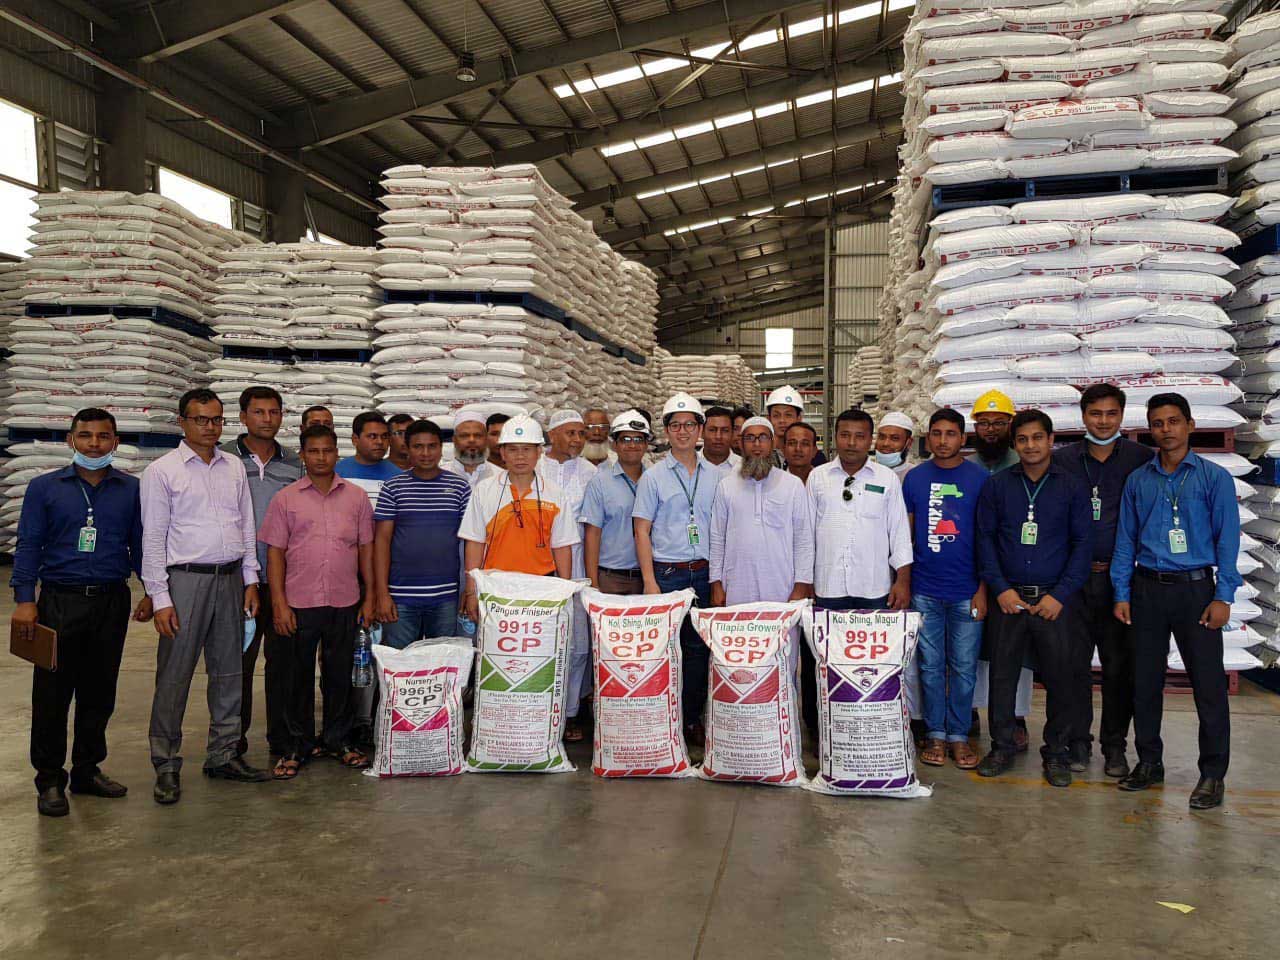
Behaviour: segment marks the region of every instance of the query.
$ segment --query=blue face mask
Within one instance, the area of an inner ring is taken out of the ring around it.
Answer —
[[[1094,436],[1086,430],[1086,436],[1089,442],[1101,446],[1107,446],[1116,442],[1120,435],[1119,431],[1108,439],[1100,439]]]
[[[73,464],[87,470],[98,470],[103,469],[111,465],[114,453],[110,452],[100,457],[94,458],[90,458],[78,451],[75,451],[73,457]]]
[[[887,453],[883,453],[876,451],[875,456],[876,462],[887,467],[893,468],[901,464],[904,459],[904,452]]]

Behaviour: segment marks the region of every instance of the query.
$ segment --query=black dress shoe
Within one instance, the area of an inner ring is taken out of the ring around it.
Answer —
[[[167,805],[177,803],[181,795],[179,774],[175,772],[161,772],[157,777],[153,791],[153,798],[158,804]]]
[[[1062,788],[1069,787],[1072,782],[1071,766],[1066,759],[1055,759],[1044,762],[1043,773],[1045,781],[1052,786]]]
[[[1129,776],[1130,768],[1123,750],[1116,750],[1105,753],[1105,759],[1104,774],[1110,778],[1120,779]]]
[[[1118,786],[1121,791],[1134,792],[1145,790],[1154,785],[1164,783],[1164,769],[1162,763],[1140,761],[1131,773],[1120,781]]]
[[[50,817],[62,817],[68,815],[70,811],[70,807],[63,789],[57,786],[52,786],[39,791],[37,799],[37,810],[40,815]]]
[[[111,779],[98,771],[93,774],[90,778],[82,780],[72,779],[70,783],[70,793],[85,795],[114,799],[123,798],[127,793],[127,787]]]
[[[1079,742],[1071,745],[1069,749],[1069,765],[1071,771],[1080,772],[1087,770],[1091,759],[1091,745],[1086,742]]]
[[[971,710],[971,725],[967,734],[969,738],[976,738],[980,736],[981,732],[981,721],[977,709]]]
[[[978,775],[989,778],[1001,775],[1010,769],[1013,763],[1013,756],[992,749],[983,759],[976,769]]]
[[[1206,810],[1216,808],[1223,803],[1225,786],[1223,780],[1202,776],[1190,796],[1189,803],[1190,808],[1196,810]]]
[[[271,772],[249,766],[241,757],[237,757],[219,766],[213,767],[204,767],[203,771],[206,776],[216,779],[223,779],[240,782],[263,782],[271,779]]]

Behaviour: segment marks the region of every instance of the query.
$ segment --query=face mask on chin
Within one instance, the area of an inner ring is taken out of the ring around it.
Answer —
[[[1120,432],[1118,431],[1110,437],[1106,439],[1100,439],[1094,436],[1091,432],[1086,431],[1086,437],[1090,443],[1101,446],[1107,446],[1116,442],[1120,436]]]
[[[878,451],[874,454],[876,462],[884,466],[891,468],[898,466],[904,461],[904,453],[900,451],[891,453],[882,453]]]
[[[96,458],[90,458],[76,450],[73,455],[73,464],[87,470],[96,470],[103,469],[112,464],[114,454],[113,451]]]

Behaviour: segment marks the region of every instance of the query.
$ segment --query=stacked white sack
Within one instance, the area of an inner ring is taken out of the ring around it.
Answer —
[[[405,164],[384,172],[381,221],[377,272],[380,284],[388,290],[532,293],[554,305],[614,343],[645,355],[654,347],[657,293],[651,273],[640,264],[625,265],[624,259],[595,235],[592,225],[572,210],[569,201],[548,185],[531,163],[504,167],[427,167]]]
[[[904,174],[938,185],[1013,178],[1192,167],[1225,163],[1236,155],[1220,143],[1234,131],[1234,123],[1223,116],[1233,99],[1215,91],[1226,79],[1226,44],[1208,38],[1225,22],[1218,0],[1101,0],[1078,4],[1017,3],[996,7],[973,0],[936,0],[919,4],[904,39],[905,125]]]
[[[670,392],[686,392],[702,400],[714,400],[736,406],[743,405],[754,407],[759,405],[760,391],[749,365],[737,354],[669,355],[662,357],[661,378]]]
[[[12,335],[10,328],[12,321],[24,314],[22,299],[25,280],[25,261],[12,262],[0,262],[0,349],[8,350]],[[9,398],[13,391],[8,370],[10,365],[7,359],[0,362],[0,446],[7,442],[7,428],[4,424],[8,417]]]

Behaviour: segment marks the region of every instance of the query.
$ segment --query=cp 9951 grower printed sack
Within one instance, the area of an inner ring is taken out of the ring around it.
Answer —
[[[371,648],[376,664],[380,695],[374,764],[367,773],[380,777],[457,775],[463,772],[463,717],[462,692],[471,674],[474,652],[470,639],[458,638],[447,641],[418,641],[401,650],[379,644]]]
[[[764,602],[697,610],[692,612],[694,627],[710,650],[705,753],[698,774],[705,779],[793,786],[801,785],[805,780],[801,754],[801,730],[795,664],[797,657],[792,629],[807,601],[787,603]]]
[[[493,570],[471,571],[477,587],[480,615],[477,633],[479,660],[467,770],[471,772],[568,772],[575,769],[562,747],[569,643],[572,632],[572,599],[580,584],[559,578]]]
[[[901,675],[914,654],[920,621],[919,613],[884,611],[838,611],[813,607],[803,613],[803,627],[816,662],[820,736],[819,773],[805,786],[812,791],[835,795],[881,795],[908,798],[931,796],[932,788],[919,783],[914,771],[914,752]]]
[[[581,598],[591,625],[595,670],[593,772],[600,777],[687,777],[695,775],[684,742],[681,719],[681,656],[679,640],[681,625],[696,595],[688,589],[654,596],[618,596],[586,588]]]

